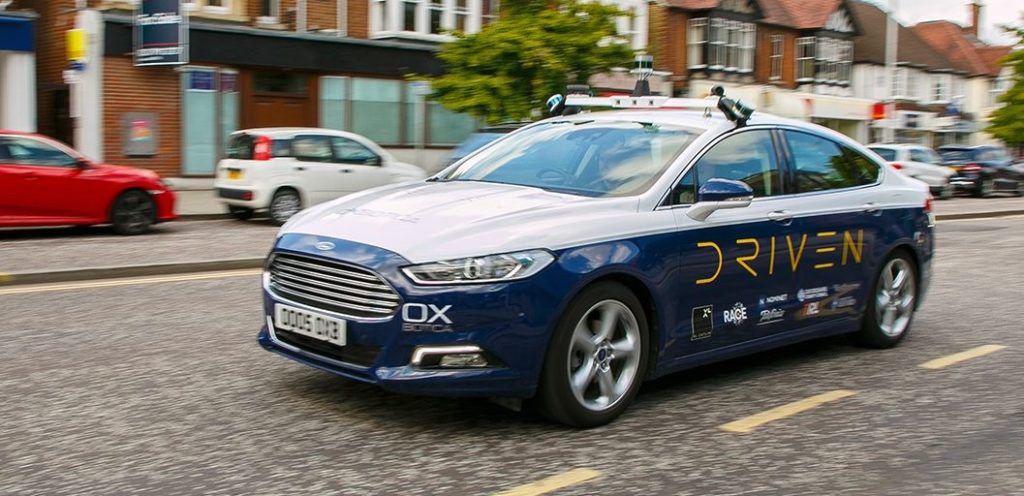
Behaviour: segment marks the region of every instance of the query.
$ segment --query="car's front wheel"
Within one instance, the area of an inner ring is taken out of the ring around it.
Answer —
[[[917,276],[914,263],[906,253],[896,252],[888,258],[877,276],[862,324],[862,328],[856,336],[857,340],[863,345],[875,348],[889,348],[898,344],[906,335],[909,330],[916,309],[917,287]]]
[[[977,184],[977,188],[975,192],[975,196],[979,197],[984,198],[990,197],[995,191],[995,181],[992,179],[980,179]]]
[[[123,192],[116,200],[111,212],[111,221],[114,231],[123,235],[134,235],[146,233],[155,220],[155,205],[149,194],[140,190],[131,190]]]
[[[559,323],[547,352],[536,402],[542,414],[553,420],[576,427],[592,427],[606,424],[622,414],[635,397],[644,378],[647,364],[648,324],[640,301],[629,289],[619,283],[605,282],[588,287],[576,297]]]

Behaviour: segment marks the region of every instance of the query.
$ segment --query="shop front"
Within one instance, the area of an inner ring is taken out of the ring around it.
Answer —
[[[36,15],[22,11],[16,12],[0,11],[0,129],[4,129],[31,132],[36,132],[36,80],[35,27]]]

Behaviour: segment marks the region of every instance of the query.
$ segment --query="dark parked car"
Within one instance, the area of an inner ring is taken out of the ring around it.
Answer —
[[[505,135],[530,123],[528,122],[512,122],[510,123],[504,123],[489,127],[483,128],[467,137],[464,141],[455,148],[444,165],[445,167],[456,162]]]
[[[939,147],[938,152],[942,156],[945,165],[956,171],[956,175],[951,178],[951,183],[960,191],[967,191],[978,197],[986,197],[996,192],[1010,192],[1024,197],[1024,169],[1014,165],[1012,159],[1001,147],[990,145],[969,146],[965,145],[946,145]]]

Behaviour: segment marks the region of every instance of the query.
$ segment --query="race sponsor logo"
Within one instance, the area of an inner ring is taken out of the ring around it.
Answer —
[[[784,303],[789,300],[789,295],[786,293],[779,294],[759,297],[759,308],[763,309],[768,306],[772,306]]]
[[[760,319],[756,325],[765,325],[780,322],[783,320],[785,314],[784,310],[776,308],[771,309],[765,309],[760,312]]]
[[[851,307],[855,306],[857,302],[853,296],[843,296],[835,299],[829,304],[829,308],[834,309],[844,308]]]
[[[820,299],[828,296],[829,290],[828,286],[820,286],[822,287],[806,288],[807,289],[802,288],[798,290],[797,297],[800,302],[804,302],[808,300]]]
[[[724,322],[738,326],[744,323],[747,319],[747,309],[742,303],[736,302],[732,308],[723,311],[723,318]]]
[[[754,278],[768,276],[784,272],[797,274],[802,261],[805,267],[809,265],[814,270],[822,270],[833,269],[851,264],[861,264],[865,246],[863,229],[840,231],[827,231],[795,235],[775,236],[767,238],[741,238],[731,241],[703,241],[696,243],[696,247],[705,257],[710,256],[717,263],[709,264],[705,276],[694,280],[697,285],[714,283],[720,278],[724,264],[734,264]],[[806,249],[809,242],[822,245],[812,250]],[[738,253],[734,258],[727,258],[725,253]]]
[[[691,320],[692,331],[691,340],[705,339],[711,336],[713,331],[713,305],[705,305],[707,306],[696,307],[692,309]]]
[[[809,302],[802,307],[800,315],[804,318],[818,315],[820,310],[819,309],[819,302]]]
[[[445,332],[452,331],[452,320],[445,314],[452,308],[452,304],[441,307],[433,304],[407,303],[402,307],[402,330],[409,332]]]

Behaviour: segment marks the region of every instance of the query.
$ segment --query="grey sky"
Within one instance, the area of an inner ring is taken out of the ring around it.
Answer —
[[[898,5],[897,18],[906,25],[911,25],[924,21],[944,19],[966,25],[969,21],[969,0],[895,0]],[[1009,44],[1013,42],[1013,38],[1007,36],[997,25],[1011,23],[1021,24],[1021,14],[1024,10],[1024,3],[1019,0],[983,0],[984,7],[982,10],[980,36],[984,41],[997,44]],[[873,2],[887,9],[893,0],[873,0]]]

